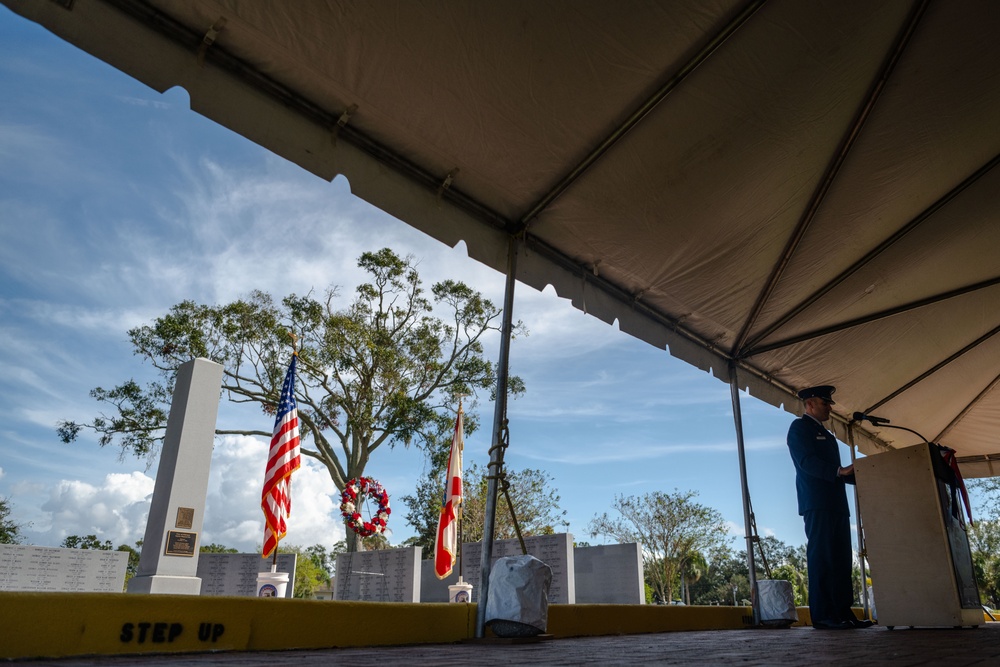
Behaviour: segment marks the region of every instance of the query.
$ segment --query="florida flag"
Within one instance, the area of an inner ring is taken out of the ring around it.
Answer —
[[[435,575],[440,579],[444,579],[452,573],[458,551],[458,513],[462,500],[462,451],[464,447],[463,436],[463,413],[459,407],[448,465],[443,499],[436,539],[434,558]]]
[[[261,504],[265,518],[262,558],[267,558],[276,550],[279,540],[285,536],[287,528],[286,520],[290,513],[291,505],[291,474],[300,467],[300,440],[296,401],[294,392],[297,357],[294,353],[281,390],[265,474]]]

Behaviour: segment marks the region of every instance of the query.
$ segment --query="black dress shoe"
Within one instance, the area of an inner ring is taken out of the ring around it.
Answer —
[[[855,627],[850,621],[815,621],[812,626],[817,629],[828,630],[843,630],[854,629]]]
[[[852,624],[855,629],[861,629],[871,627],[874,625],[873,621],[865,619],[863,620],[853,619],[849,619],[848,622]]]

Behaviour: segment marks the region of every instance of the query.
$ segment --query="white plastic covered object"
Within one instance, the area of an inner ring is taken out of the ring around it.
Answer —
[[[548,592],[552,579],[551,567],[531,555],[500,558],[494,565],[489,578],[489,590],[486,613],[486,621],[498,636],[510,636],[518,634],[539,634],[547,629]]]
[[[799,620],[794,601],[794,596],[791,583],[784,580],[758,580],[757,585],[758,589],[760,616],[762,624],[790,624]]]

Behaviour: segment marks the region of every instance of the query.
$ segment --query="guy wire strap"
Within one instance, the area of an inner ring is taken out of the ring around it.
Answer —
[[[511,497],[509,492],[510,484],[505,471],[500,469],[488,475],[487,479],[496,479],[500,489],[503,493],[508,505],[514,527],[523,555],[527,555],[527,551]],[[505,452],[509,445],[509,433],[508,420],[505,419],[501,427],[499,443],[490,450],[491,458],[493,450],[498,448]],[[502,469],[503,463],[503,457],[502,455],[497,463],[497,467]],[[492,459],[490,465],[494,465]]]
[[[514,528],[522,551],[522,555],[527,555],[526,547],[518,521],[516,515],[514,506],[509,493],[510,483],[507,478],[506,472],[503,472],[499,481],[503,492],[508,504]]]
[[[772,575],[766,556],[763,543],[760,539],[757,528],[754,514],[751,505],[750,518],[752,533],[752,540],[756,545],[761,557],[761,561],[767,579],[773,579]]]

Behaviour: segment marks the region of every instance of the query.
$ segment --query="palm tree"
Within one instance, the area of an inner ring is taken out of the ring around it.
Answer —
[[[795,606],[804,606],[808,605],[808,582],[807,573],[799,569],[789,562],[778,566],[772,569],[772,578],[776,579],[789,581],[792,586],[794,598]]]
[[[706,559],[702,553],[696,551],[688,554],[683,557],[679,568],[681,577],[683,601],[690,606],[690,584],[698,581],[708,568],[708,564]]]

